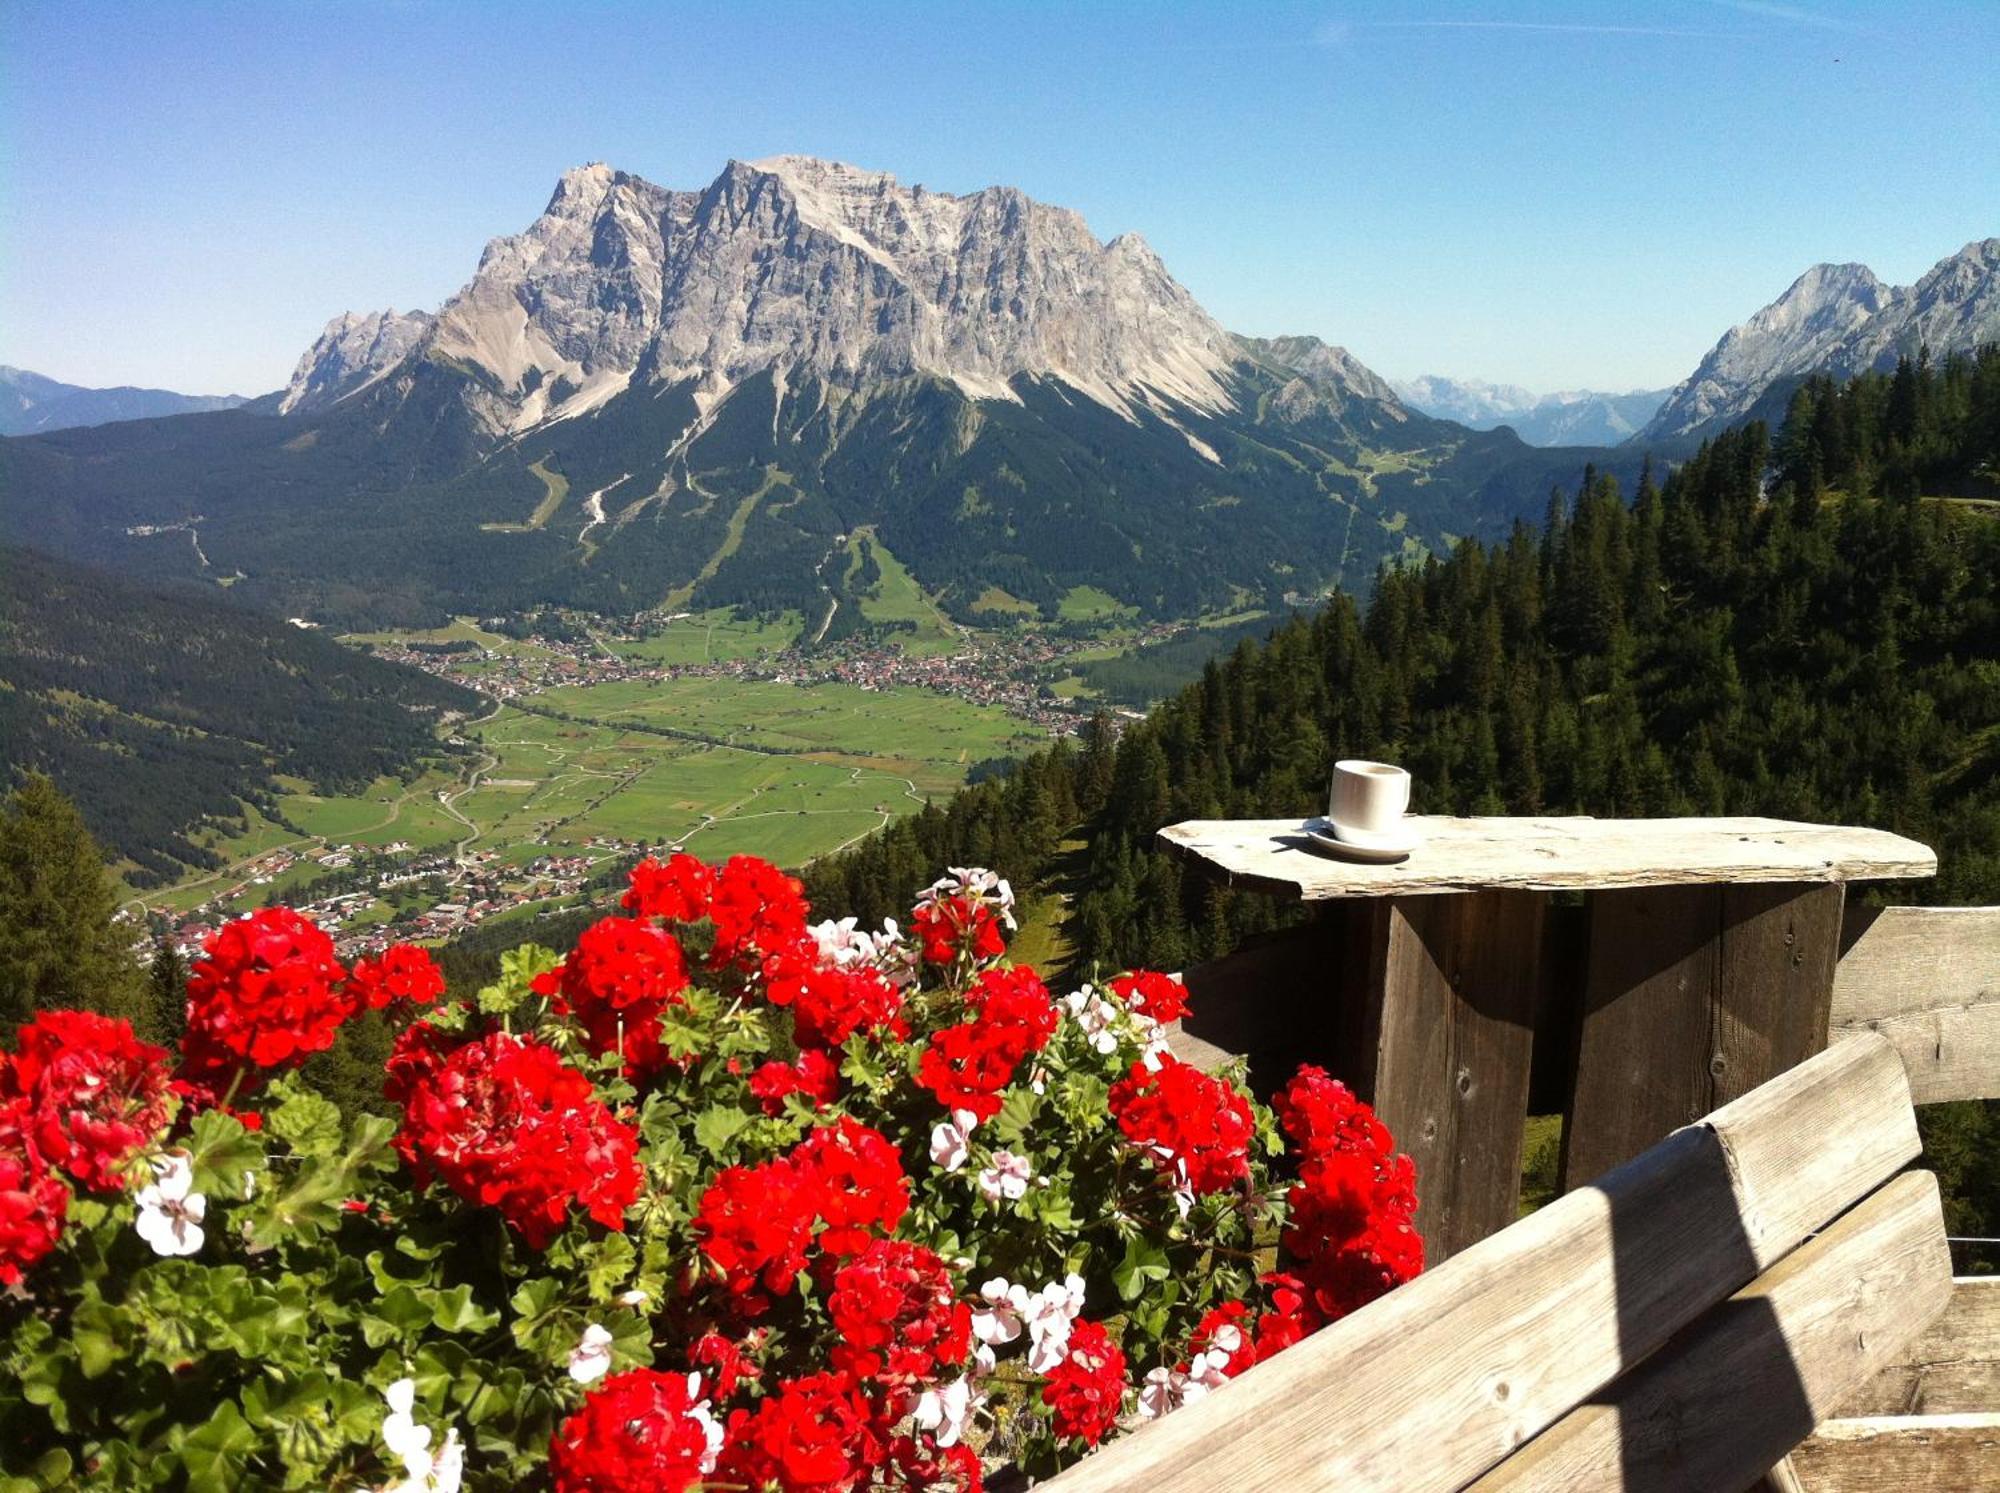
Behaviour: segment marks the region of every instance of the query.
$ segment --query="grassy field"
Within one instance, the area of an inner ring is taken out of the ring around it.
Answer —
[[[961,642],[958,631],[945,617],[904,566],[874,535],[873,528],[860,528],[852,535],[850,574],[858,571],[861,563],[861,539],[869,540],[881,576],[870,593],[859,602],[862,615],[870,622],[888,624],[908,621],[915,630],[899,635],[899,644],[909,653],[926,656],[949,652]]]
[[[696,664],[750,658],[762,652],[779,652],[796,641],[804,624],[798,613],[787,613],[775,621],[737,620],[732,609],[702,611],[666,624],[659,634],[634,642],[615,642],[609,645],[622,656],[635,660],[670,665]]]

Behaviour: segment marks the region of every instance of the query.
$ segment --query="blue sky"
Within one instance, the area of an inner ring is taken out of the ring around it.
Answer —
[[[1316,332],[1393,377],[1433,371],[1551,388],[1662,386],[1685,374],[1717,336],[1819,260],[1861,260],[1901,284],[1971,239],[2000,234],[2000,0],[1882,4],[1823,0],[1417,0],[1308,4],[744,4],[180,3],[11,0],[0,11],[0,360],[72,380],[250,393],[277,386],[324,321],[346,308],[435,306],[468,278],[484,240],[531,222],[563,167],[600,158],[669,186],[704,184],[725,161],[793,151],[829,155],[954,192],[1001,181],[1082,211],[1101,237],[1136,229],[1224,324],[1248,333]]]

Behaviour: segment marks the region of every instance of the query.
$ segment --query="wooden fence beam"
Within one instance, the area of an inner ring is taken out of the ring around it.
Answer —
[[[1461,1488],[1645,1358],[1708,1308],[1739,1289],[1915,1157],[1919,1145],[1901,1062],[1888,1042],[1867,1038],[1845,1042],[1673,1137],[1630,1163],[1497,1234],[1157,1423],[1110,1444],[1048,1484],[1053,1493],[1215,1493],[1294,1493],[1319,1488],[1417,1493]]]
[[[1953,1295],[1945,1311],[1926,1332],[1839,1408],[1842,1416],[1936,1415],[2000,1410],[2000,1277],[1968,1277],[1955,1280]]]
[[[1977,1493],[2000,1493],[2000,1412],[1949,1415],[1839,1419],[1824,1423],[1791,1457],[1806,1493]]]
[[[1833,985],[1831,1023],[1835,1035],[1858,1030],[1877,1030],[1894,1042],[1905,1058],[1916,1103],[1973,1098],[2000,1098],[2000,908],[1854,908],[1848,911],[1842,931],[1843,951]]]
[[[1573,1187],[1637,1154],[1671,1131],[1804,1060],[1825,1045],[1844,893],[1840,884],[1776,883],[1717,886],[1669,886],[1592,893],[1583,1020],[1575,1082],[1564,1138],[1564,1186]]]
[[[1575,1410],[1473,1485],[1474,1493],[1678,1493],[1682,1489],[1745,1489],[1788,1453],[1850,1392],[1890,1360],[1950,1298],[1950,1264],[1936,1180],[1922,1172],[1901,1175],[1700,1320],[1602,1394]]]

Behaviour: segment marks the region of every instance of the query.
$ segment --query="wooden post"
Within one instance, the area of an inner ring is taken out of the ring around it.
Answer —
[[[1583,1020],[1575,1084],[1565,1128],[1563,1180],[1566,1189],[1586,1182],[1646,1149],[1668,1133],[1824,1049],[1839,942],[1844,889],[1838,882],[1663,886],[1591,893]]]
[[[1416,1163],[1419,1199],[1418,1226],[1425,1239],[1427,1264],[1435,1264],[1514,1221],[1518,1211],[1522,1139],[1530,1081],[1544,895],[1536,892],[1488,891],[1451,895],[1394,897],[1357,905],[1352,921],[1366,973],[1349,1004],[1350,1034],[1342,1067]]]

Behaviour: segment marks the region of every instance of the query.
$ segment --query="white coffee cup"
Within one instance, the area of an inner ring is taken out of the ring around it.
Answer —
[[[1384,837],[1397,831],[1408,808],[1411,791],[1411,776],[1406,770],[1390,764],[1349,758],[1335,763],[1331,787],[1328,816],[1338,836]]]

